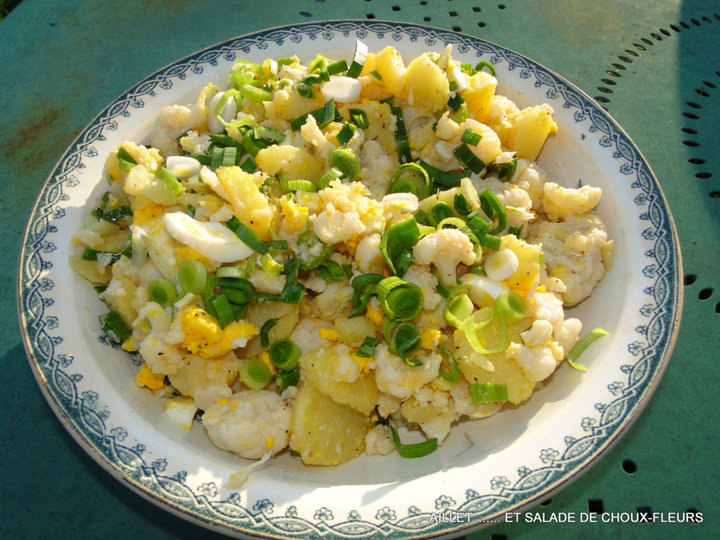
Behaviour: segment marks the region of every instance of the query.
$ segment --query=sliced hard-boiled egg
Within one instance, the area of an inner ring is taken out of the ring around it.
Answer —
[[[321,85],[320,90],[326,100],[332,99],[340,103],[347,103],[355,101],[359,96],[362,89],[362,86],[358,79],[344,76],[335,76]]]
[[[166,161],[166,166],[167,170],[179,179],[184,179],[200,173],[202,166],[198,160],[189,156],[169,156]]]
[[[182,212],[173,212],[164,215],[162,219],[169,234],[177,241],[193,249],[210,260],[218,262],[233,262],[245,259],[255,252],[244,243],[228,228],[224,224],[215,222],[201,222]]]
[[[197,408],[193,399],[188,397],[179,397],[167,401],[166,406],[166,414],[181,427],[189,432],[192,427],[192,424]]]
[[[225,129],[222,121],[227,122],[234,120],[237,114],[237,105],[234,98],[224,99],[225,93],[219,91],[211,100],[208,107],[208,128],[213,133],[220,133]]]
[[[517,271],[519,264],[519,260],[516,254],[510,249],[504,248],[487,256],[484,267],[488,277],[492,280],[497,282],[502,281],[510,277]]]
[[[463,275],[460,279],[460,283],[469,283],[470,287],[468,291],[468,295],[473,302],[477,305],[484,305],[488,304],[488,297],[494,300],[502,293],[509,290],[508,287],[491,279],[470,273]]]

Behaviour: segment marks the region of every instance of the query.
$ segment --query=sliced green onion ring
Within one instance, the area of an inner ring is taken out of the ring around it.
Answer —
[[[353,298],[353,307],[348,318],[352,318],[364,314],[368,303],[371,297],[376,294],[378,283],[384,279],[383,275],[374,273],[360,274],[351,280],[351,285],[354,291]]]
[[[286,371],[292,370],[297,364],[302,353],[300,349],[293,341],[288,338],[283,338],[273,343],[270,347],[269,352],[270,360],[278,369]]]
[[[317,186],[318,190],[323,189],[329,186],[332,181],[337,180],[343,178],[343,172],[339,168],[333,167],[326,171],[323,175],[317,182]]]
[[[174,303],[177,298],[175,287],[170,280],[162,278],[163,279],[156,279],[149,282],[147,290],[150,300],[159,304],[164,307],[166,307]]]
[[[410,444],[402,443],[398,434],[394,427],[390,425],[392,435],[398,454],[405,458],[419,458],[429,455],[437,449],[438,443],[437,438],[431,438],[419,443]]]
[[[98,317],[104,331],[109,334],[112,339],[118,343],[122,343],[132,334],[132,330],[130,327],[116,311],[111,311]]]
[[[167,185],[168,187],[175,196],[181,195],[184,191],[182,184],[178,180],[171,172],[164,168],[161,168],[156,174],[157,178]]]
[[[207,282],[207,272],[205,267],[200,261],[192,260],[183,260],[178,263],[177,271],[178,275],[178,281],[181,288],[186,292],[198,294],[205,290]]]
[[[380,342],[380,339],[370,336],[364,337],[364,339],[359,349],[354,355],[365,358],[370,358],[374,356],[376,347]]]
[[[587,369],[584,365],[576,362],[576,361],[587,348],[591,344],[601,337],[610,335],[607,331],[601,327],[596,327],[591,331],[580,339],[573,347],[568,355],[567,360],[570,365],[574,368],[585,372]]]
[[[408,321],[418,316],[422,310],[423,306],[424,297],[422,289],[418,285],[403,280],[396,276],[390,276],[379,282],[377,286],[377,296],[383,310],[388,317],[397,321]]]
[[[408,137],[402,109],[400,106],[396,106],[390,105],[391,112],[396,118],[396,127],[395,136],[397,147],[398,156],[401,163],[407,163],[412,161],[411,149]]]
[[[398,355],[409,367],[418,367],[423,363],[416,358],[409,358],[409,356],[420,348],[421,342],[421,336],[419,331],[415,325],[408,321],[398,322],[388,318],[384,320],[383,329],[384,335],[388,343],[388,350],[392,353]]]
[[[481,192],[479,196],[482,210],[486,215],[492,219],[497,218],[497,226],[491,230],[487,232],[487,234],[494,235],[503,231],[507,225],[508,219],[506,212],[502,205],[495,195],[487,188]]]
[[[437,227],[439,223],[448,218],[455,217],[455,213],[452,207],[443,201],[439,201],[427,210],[427,219],[430,226]]]
[[[343,146],[347,144],[351,140],[354,135],[357,128],[355,125],[347,122],[345,122],[340,130],[337,135],[337,139],[339,143]]]
[[[344,177],[351,181],[357,180],[360,172],[360,162],[358,158],[352,150],[348,148],[336,148],[330,152],[327,158],[327,162],[331,169],[335,168],[341,171]]]
[[[508,401],[508,390],[507,385],[503,384],[483,383],[476,383],[478,382],[470,384],[470,389],[472,400],[474,404],[483,404],[500,402],[504,402]]]
[[[227,221],[225,223],[242,242],[258,253],[263,254],[268,253],[268,247],[251,229],[236,217],[234,216]]]
[[[442,345],[438,345],[438,349],[442,352],[448,357],[448,361],[450,365],[450,369],[446,371],[442,369],[439,370],[439,375],[449,382],[456,382],[460,379],[461,373],[459,365],[458,360],[455,356],[449,349]]]
[[[278,393],[281,394],[290,386],[295,386],[298,384],[300,377],[300,371],[297,367],[289,371],[278,371],[274,376],[275,381],[278,387]]]
[[[466,128],[461,137],[461,142],[474,146],[477,146],[483,136],[470,128]]]
[[[366,44],[359,40],[356,40],[356,44],[352,62],[347,70],[346,75],[347,77],[356,78],[361,74],[367,58],[368,48]]]
[[[369,128],[369,123],[367,113],[362,109],[355,108],[351,108],[347,110],[350,118],[359,128],[364,129]]]
[[[481,61],[476,64],[475,69],[476,71],[480,71],[484,69],[485,68],[494,76],[496,76],[496,72],[494,67],[490,62],[486,61]]]
[[[300,179],[290,180],[282,178],[279,181],[283,193],[298,191],[314,192],[318,192],[318,185],[308,180]]]
[[[397,223],[391,225],[385,229],[381,236],[380,249],[386,262],[394,274],[398,276],[402,276],[410,265],[415,260],[411,250],[420,239],[420,232],[417,223],[414,218]]]
[[[463,178],[467,177],[467,172],[457,173],[448,173],[429,164],[422,159],[417,162],[428,174],[433,184],[437,184],[444,187],[454,187],[459,186]]]
[[[247,386],[253,390],[259,390],[264,388],[269,384],[272,379],[272,374],[269,367],[259,358],[255,357],[249,359],[242,364],[239,370],[239,375],[242,382]]]
[[[413,162],[406,163],[398,167],[391,178],[388,187],[388,193],[408,192],[416,195],[421,200],[428,196],[430,189],[430,179],[426,170],[422,168],[419,164]]]
[[[467,144],[462,144],[457,146],[453,149],[453,153],[460,163],[467,169],[476,174],[480,174],[485,169],[486,165],[482,160],[475,155]]]
[[[264,322],[260,330],[260,342],[262,347],[267,348],[269,345],[269,333],[272,328],[278,323],[279,319],[277,318],[271,318]]]

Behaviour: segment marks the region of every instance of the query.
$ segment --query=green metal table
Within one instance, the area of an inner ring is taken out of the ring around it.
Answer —
[[[234,36],[275,25],[343,18],[390,20],[428,24],[481,37],[527,55],[570,80],[599,101],[620,122],[650,162],[667,197],[676,222],[684,258],[685,301],[681,329],[671,362],[657,391],[638,421],[617,445],[580,479],[533,510],[534,522],[502,523],[469,536],[494,539],[574,537],[595,538],[717,538],[720,521],[715,488],[720,485],[716,396],[717,358],[720,344],[720,143],[720,2],[699,0],[609,0],[598,2],[583,0],[301,0],[266,2],[131,0],[120,3],[83,0],[26,0],[0,23],[0,156],[2,183],[0,202],[0,281],[4,292],[0,313],[5,329],[0,335],[0,362],[6,378],[0,401],[5,415],[0,458],[0,536],[4,538],[211,538],[219,535],[178,519],[131,492],[94,463],[64,430],[44,400],[28,366],[19,331],[14,295],[18,257],[24,225],[42,184],[67,145],[106,104],[148,74],[189,53]],[[635,512],[683,513],[690,510],[703,513],[703,523],[687,525],[658,520],[651,523],[548,523],[553,515],[599,511],[610,513]]]

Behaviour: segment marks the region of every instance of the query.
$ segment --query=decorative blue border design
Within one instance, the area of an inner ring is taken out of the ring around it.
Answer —
[[[198,52],[146,78],[110,105],[83,131],[61,159],[40,194],[27,227],[20,261],[18,286],[21,321],[32,368],[47,382],[46,397],[62,416],[67,417],[87,450],[99,453],[109,467],[129,480],[130,484],[168,506],[201,523],[251,535],[299,538],[341,537],[346,538],[391,538],[436,536],[475,526],[536,500],[574,476],[598,457],[634,419],[663,371],[677,331],[682,292],[679,288],[681,269],[679,247],[671,219],[658,184],[645,160],[623,131],[598,105],[568,82],[525,57],[481,39],[436,28],[401,23],[372,21],[334,21],[280,27],[239,37]],[[203,73],[205,64],[216,65],[219,58],[229,61],[254,49],[265,50],[270,43],[300,43],[303,39],[329,41],[339,35],[364,39],[370,34],[402,41],[421,42],[428,47],[451,42],[460,52],[486,56],[495,64],[506,62],[510,70],[520,69],[520,78],[534,79],[536,88],[545,88],[548,99],[562,99],[565,109],[573,109],[575,122],[590,122],[589,131],[598,134],[601,146],[611,149],[634,193],[640,219],[648,224],[641,236],[653,246],[644,254],[649,263],[644,268],[646,302],[639,311],[648,323],[636,328],[637,339],[627,345],[628,362],[621,367],[622,379],[607,385],[614,401],[595,404],[596,416],[583,418],[580,426],[586,434],[580,438],[566,437],[564,449],[545,448],[538,458],[545,465],[535,470],[520,466],[514,484],[505,475],[493,478],[486,494],[467,488],[463,502],[441,494],[435,501],[435,512],[429,513],[412,506],[406,510],[384,507],[371,517],[353,511],[340,523],[329,508],[318,508],[310,519],[291,506],[283,516],[274,515],[275,503],[266,499],[254,502],[251,507],[236,494],[217,502],[218,487],[211,483],[203,484],[196,493],[185,483],[185,472],[171,477],[164,474],[168,462],[161,458],[147,464],[142,443],[126,446],[127,431],[119,426],[109,430],[105,422],[111,414],[94,391],[79,392],[76,385],[83,377],[69,372],[74,359],[71,354],[55,354],[63,338],[52,333],[60,325],[57,317],[45,315],[45,308],[53,305],[54,280],[44,274],[52,270],[52,263],[43,257],[56,249],[51,236],[58,230],[54,222],[64,217],[63,203],[69,199],[66,192],[80,183],[76,175],[84,167],[83,158],[97,156],[93,143],[105,140],[105,132],[117,130],[117,118],[130,116],[130,110],[144,107],[143,96],[154,96],[156,89],[172,89],[174,79],[185,79],[188,73]],[[460,525],[450,521],[454,513],[471,513],[472,523]]]

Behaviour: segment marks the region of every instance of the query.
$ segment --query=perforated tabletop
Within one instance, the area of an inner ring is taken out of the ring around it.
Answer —
[[[428,24],[481,37],[524,54],[564,76],[592,96],[618,120],[649,161],[671,206],[683,252],[685,299],[680,332],[670,364],[649,406],[622,440],[583,477],[532,510],[534,522],[500,523],[469,538],[553,538],[559,535],[592,538],[715,538],[720,525],[716,488],[720,483],[720,430],[717,426],[718,351],[720,347],[720,148],[720,2],[697,0],[520,1],[450,0],[303,0],[264,2],[129,0],[122,2],[25,0],[0,25],[0,79],[3,91],[0,106],[0,157],[3,189],[0,198],[0,279],[5,293],[0,309],[4,330],[0,336],[0,357],[5,380],[1,401],[5,416],[0,457],[0,535],[4,538],[211,538],[220,536],[177,518],[132,493],[94,463],[64,430],[44,400],[29,369],[18,328],[15,298],[16,269],[23,228],[41,186],[69,142],[107,103],[148,74],[187,54],[231,37],[275,25],[343,18],[390,20]],[[702,513],[702,524],[644,523],[545,523],[552,515],[594,513],[682,514],[689,511]]]

